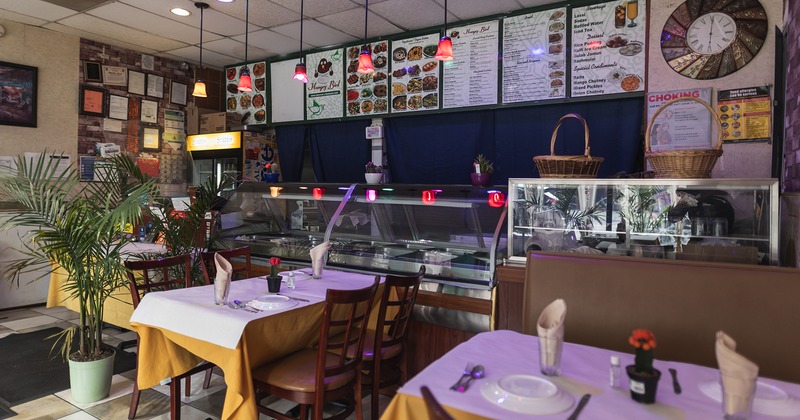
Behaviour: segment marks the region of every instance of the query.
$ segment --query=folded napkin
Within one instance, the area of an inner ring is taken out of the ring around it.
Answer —
[[[331,246],[330,242],[328,241],[314,247],[310,251],[310,257],[312,266],[313,278],[320,278],[327,259],[327,254]]]
[[[216,275],[214,283],[215,299],[215,303],[220,304],[226,304],[232,276],[232,266],[230,262],[218,253],[215,253],[214,258],[216,269]]]
[[[537,323],[537,331],[539,339],[540,352],[545,352],[542,361],[548,366],[556,365],[559,358],[564,336],[564,327],[563,323],[565,318],[567,308],[563,299],[557,299],[549,304],[541,313]]]
[[[758,374],[758,365],[736,352],[736,342],[729,336],[722,331],[718,331],[716,337],[716,359],[721,373],[724,408],[726,414],[746,412],[751,405],[756,386]]]

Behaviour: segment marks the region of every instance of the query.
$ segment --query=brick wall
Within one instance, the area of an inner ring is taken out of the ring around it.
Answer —
[[[783,181],[784,191],[800,192],[800,1],[790,1],[785,1],[784,26],[784,31],[787,40],[786,47],[787,52],[786,75],[786,94],[784,156],[784,168]]]

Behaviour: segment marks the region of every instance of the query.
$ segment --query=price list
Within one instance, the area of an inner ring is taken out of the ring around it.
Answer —
[[[450,34],[453,44],[454,61],[444,64],[443,87],[443,108],[454,108],[497,104],[498,100],[497,95],[498,72],[497,65],[499,45],[499,21],[489,21],[450,29]]]

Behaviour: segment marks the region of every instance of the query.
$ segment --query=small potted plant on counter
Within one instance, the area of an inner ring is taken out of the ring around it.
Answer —
[[[365,179],[368,184],[380,184],[383,174],[382,172],[383,170],[382,166],[376,165],[371,161],[365,165]]]
[[[472,185],[477,186],[486,186],[490,185],[491,175],[493,172],[493,162],[489,160],[482,154],[478,154],[474,160],[473,165],[473,171],[470,175],[471,177]]]
[[[653,367],[654,349],[656,345],[655,336],[652,332],[646,329],[635,329],[629,339],[629,343],[636,349],[635,356],[635,364],[626,366],[627,373],[630,379],[630,390],[632,399],[638,402],[648,404],[654,403],[656,398],[657,387],[661,374],[661,372]]]

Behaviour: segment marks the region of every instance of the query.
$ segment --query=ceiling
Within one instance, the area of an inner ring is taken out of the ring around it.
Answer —
[[[189,0],[0,0],[0,18],[28,24],[150,54],[197,63],[200,55],[200,10]],[[300,48],[300,0],[249,0],[248,60],[297,52]],[[303,49],[308,49],[353,42],[364,37],[364,0],[304,0]],[[205,0],[211,7],[204,12],[203,55],[204,66],[219,68],[244,61],[246,0],[223,3],[216,0]],[[390,35],[444,24],[444,0],[371,0],[369,5],[368,38]],[[448,2],[448,21],[453,22],[509,12],[559,1],[555,0],[456,0]],[[170,12],[175,6],[191,11],[191,16],[180,17]]]

